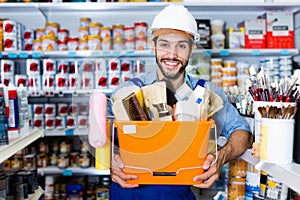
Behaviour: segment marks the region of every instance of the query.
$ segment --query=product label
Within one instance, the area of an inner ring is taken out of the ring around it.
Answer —
[[[268,131],[269,133],[268,128],[268,126],[265,126],[261,125],[260,128],[260,158],[263,160],[267,160],[268,158]]]

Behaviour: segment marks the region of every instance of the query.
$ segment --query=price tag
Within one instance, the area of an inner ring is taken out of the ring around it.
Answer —
[[[100,52],[98,51],[93,51],[91,54],[92,57],[100,57]]]
[[[8,53],[8,58],[17,58],[18,57],[17,53]]]
[[[77,55],[75,51],[72,51],[68,52],[68,57],[75,58],[73,57],[77,57]]]
[[[220,50],[220,56],[229,56],[229,54],[230,54],[228,50]]]
[[[126,56],[135,56],[135,51],[128,51],[130,52],[126,52]]]
[[[72,176],[73,174],[72,170],[66,169],[65,170],[64,169],[62,173],[63,175],[64,176]]]
[[[206,56],[211,56],[212,55],[212,51],[210,50],[204,50],[204,53],[202,53]]]
[[[113,51],[112,54],[114,56],[118,57],[122,55],[121,52],[117,51]]]
[[[66,136],[74,136],[74,130],[72,129],[68,129],[70,130],[66,130],[65,133]]]
[[[102,55],[105,56],[110,56],[110,52],[108,51],[102,51]]]
[[[32,55],[33,58],[41,58],[41,53],[39,52],[33,52]]]
[[[20,52],[19,57],[22,58],[28,58],[28,53],[26,52]]]
[[[256,56],[260,56],[261,55],[261,51],[259,50],[253,50],[252,53],[252,55]]]
[[[281,50],[280,54],[281,52],[281,55],[290,55],[290,51],[288,50]]]

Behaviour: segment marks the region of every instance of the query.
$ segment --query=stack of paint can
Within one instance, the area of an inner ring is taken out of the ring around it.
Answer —
[[[12,60],[6,59],[2,59],[1,61],[0,59],[1,65],[1,83],[2,83],[7,86],[9,86],[9,84],[14,84],[15,82],[15,78],[14,74],[15,68],[15,62]]]
[[[79,62],[79,70],[81,73],[81,88],[84,89],[93,89],[94,87],[95,80],[93,79],[95,78],[93,73],[95,70],[95,62],[92,60],[83,60]]]
[[[214,58],[212,59],[211,60],[211,78],[212,84],[213,82],[216,86],[221,87],[222,85],[222,70],[223,66],[222,63],[223,65],[222,61],[223,62],[222,58]]]
[[[146,22],[135,22],[134,24],[135,40],[135,49],[138,50],[145,50],[147,47],[147,28],[148,26]]]
[[[237,76],[236,61],[234,60],[225,60],[224,62],[223,60],[222,77],[222,87],[231,87],[236,85],[237,80]]]
[[[32,29],[25,29],[23,33],[23,43],[22,50],[31,51],[33,50],[34,36],[35,38],[34,34],[34,30]]]
[[[259,194],[260,188],[259,189],[260,177],[260,171],[256,170],[254,165],[252,165],[249,163],[247,163],[246,180],[246,187],[245,196],[245,200],[252,200],[254,195],[255,195]]]
[[[3,33],[4,47],[4,51],[13,51],[22,50],[22,38],[24,30],[24,26],[22,24],[12,20],[7,20],[3,21]]]
[[[108,85],[107,77],[107,73],[106,60],[104,59],[97,59],[95,62],[95,88],[98,89],[107,89],[107,83]]]
[[[245,197],[246,176],[246,170],[247,162],[241,159],[242,158],[236,158],[238,159],[231,160],[229,163],[229,169],[228,188],[228,200],[244,199]]]
[[[255,199],[280,200],[284,200],[288,198],[288,190],[289,188],[281,182],[280,182],[275,178],[268,174],[264,171],[261,171],[260,176],[260,190],[259,195],[254,194]]]
[[[40,60],[38,59],[27,59],[26,61],[26,65],[28,80],[28,88],[30,92],[34,92],[38,93],[41,89],[41,74],[40,76],[41,67]]]

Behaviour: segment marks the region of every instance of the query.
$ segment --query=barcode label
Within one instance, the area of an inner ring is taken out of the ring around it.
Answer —
[[[8,102],[9,108],[9,113],[8,126],[11,127],[16,127],[15,122],[15,113],[14,100],[9,100],[9,104]]]

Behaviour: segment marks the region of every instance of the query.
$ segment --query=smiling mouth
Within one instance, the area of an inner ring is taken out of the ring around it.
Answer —
[[[174,59],[162,59],[161,62],[168,66],[173,68],[178,66],[178,65],[182,64],[180,60]]]

